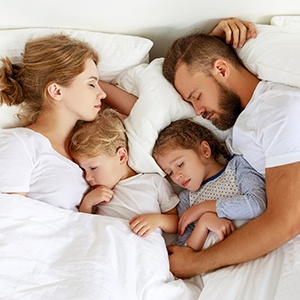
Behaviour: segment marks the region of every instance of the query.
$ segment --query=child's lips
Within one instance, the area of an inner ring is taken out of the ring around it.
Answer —
[[[189,183],[191,179],[189,179],[187,180],[182,182],[182,185],[185,189],[186,187]]]

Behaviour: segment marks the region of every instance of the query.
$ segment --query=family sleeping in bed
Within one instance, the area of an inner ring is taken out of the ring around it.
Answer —
[[[233,49],[256,35],[254,24],[230,18],[219,23],[210,35],[191,34],[177,40],[166,55],[163,67],[163,73],[185,100],[193,106],[196,114],[210,120],[218,128],[223,130],[233,128],[225,144],[233,156],[225,163],[219,161],[215,155],[226,153],[211,141],[211,137],[202,136],[207,130],[189,121],[180,121],[173,123],[160,134],[154,149],[154,158],[173,181],[185,189],[180,196],[180,207],[179,233],[183,233],[190,223],[199,220],[189,238],[184,235],[181,244],[191,247],[173,246],[168,247],[171,270],[175,276],[185,278],[208,272],[226,266],[241,263],[261,256],[273,250],[300,233],[298,195],[300,188],[299,142],[286,133],[298,119],[300,93],[298,89],[260,80],[246,69],[238,59]],[[99,114],[102,99],[121,113],[128,115],[136,100],[135,96],[99,80],[97,69],[98,55],[88,44],[60,35],[41,38],[28,42],[24,50],[22,65],[14,65],[8,58],[2,59],[3,65],[0,71],[0,102],[10,105],[22,104],[22,114],[25,127],[0,130],[0,167],[0,189],[1,193],[16,193],[67,209],[91,212],[94,206],[101,211],[114,214],[113,208],[109,211],[119,188],[124,190],[127,181],[133,179],[134,185],[129,184],[128,197],[135,193],[135,183],[144,187],[141,193],[144,197],[149,188],[155,195],[149,211],[142,207],[134,210],[128,208],[132,215],[125,214],[134,233],[145,236],[159,227],[167,232],[176,232],[178,216],[174,213],[179,199],[172,192],[166,179],[152,174],[137,174],[127,166],[127,150],[126,140],[116,147],[112,156],[91,139],[89,135],[80,137],[80,133],[86,126],[95,127],[105,122],[103,114]],[[102,171],[93,165],[96,158],[115,168],[108,170],[107,188],[96,186],[102,183]],[[221,241],[204,250],[200,251],[209,230],[217,232]],[[235,231],[230,218],[254,218]],[[179,133],[175,140],[167,135],[177,129],[188,142],[188,147],[181,145]],[[111,112],[106,112],[118,120],[111,125],[114,131],[121,121],[119,116]],[[183,173],[197,180],[179,181]],[[84,169],[87,181],[83,178],[80,166]],[[79,120],[85,121],[80,126],[74,127]],[[104,132],[101,141],[106,140],[108,133]],[[126,136],[122,125],[119,134]],[[97,188],[87,193],[90,185]],[[228,190],[224,187],[224,181],[229,185]],[[265,188],[268,201],[265,203]],[[63,198],[65,203],[56,203]],[[85,145],[91,152],[86,152]]]

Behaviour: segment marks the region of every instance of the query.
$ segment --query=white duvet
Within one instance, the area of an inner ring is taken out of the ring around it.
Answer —
[[[103,300],[110,299],[132,300],[137,299],[165,300],[172,299],[226,299],[231,300],[241,299],[250,300],[299,299],[300,291],[299,285],[300,273],[300,237],[297,237],[275,251],[264,257],[242,265],[226,268],[204,276],[205,285],[201,293],[201,276],[188,281],[176,280],[169,271],[168,257],[164,241],[160,234],[155,232],[147,238],[142,238],[132,233],[126,220],[72,212],[17,195],[0,195],[0,299],[11,300],[16,299],[29,300],[65,299],[99,299]]]

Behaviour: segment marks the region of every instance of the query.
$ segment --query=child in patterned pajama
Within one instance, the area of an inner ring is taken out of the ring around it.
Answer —
[[[256,217],[262,213],[266,207],[265,184],[263,176],[251,167],[243,157],[238,155],[230,156],[225,148],[208,129],[190,120],[177,120],[161,131],[153,149],[153,156],[159,165],[172,181],[184,189],[179,195],[180,201],[178,208],[179,217],[178,230],[179,234],[178,245],[186,245],[197,251],[207,247],[205,241],[210,231],[217,234],[218,240],[222,240],[236,228],[230,220],[248,220]]]

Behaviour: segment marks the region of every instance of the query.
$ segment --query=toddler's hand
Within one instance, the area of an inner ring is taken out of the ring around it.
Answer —
[[[110,202],[113,196],[113,191],[105,186],[99,186],[94,189],[87,194],[82,201],[80,205],[79,210],[81,212],[91,213],[94,206],[102,203],[103,204]]]
[[[199,222],[204,222],[205,226],[206,224],[207,229],[217,234],[220,241],[224,239],[225,237],[229,235],[235,230],[235,226],[233,225],[232,221],[225,218],[220,218],[214,213],[206,213],[200,218]]]
[[[133,232],[143,237],[146,237],[159,227],[159,221],[160,215],[158,214],[144,214],[142,215],[138,215],[132,218],[129,222],[129,224]]]

